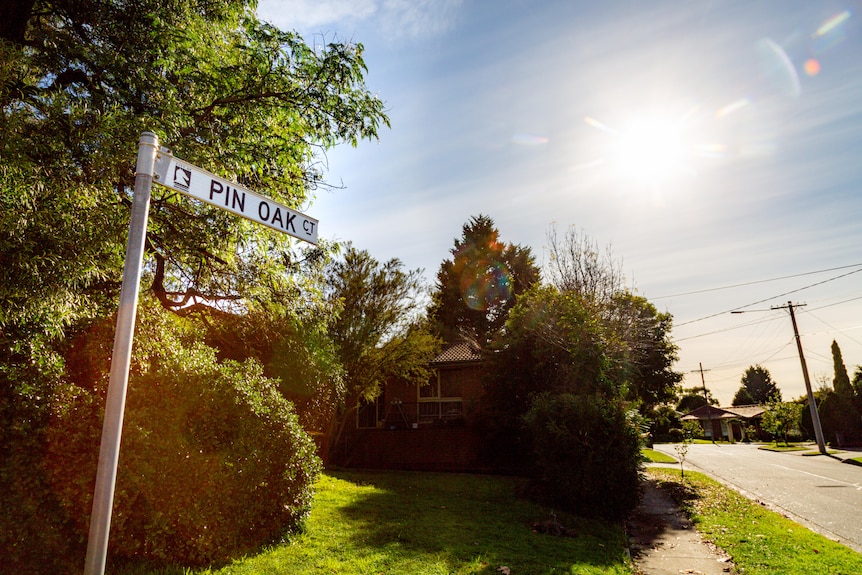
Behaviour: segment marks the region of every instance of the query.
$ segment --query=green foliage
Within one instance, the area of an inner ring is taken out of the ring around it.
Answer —
[[[714,400],[708,402],[707,398],[704,397],[703,388],[692,388],[683,390],[683,393],[675,409],[681,413],[686,414],[708,404],[717,404]]]
[[[240,361],[254,358],[263,365],[265,375],[277,380],[280,393],[295,405],[304,429],[317,435],[325,432],[335,409],[344,396],[343,372],[336,347],[327,330],[334,316],[334,311],[322,303],[313,301],[311,297],[304,297],[305,309],[293,310],[292,306],[275,303],[252,305],[245,313],[218,315],[207,320],[206,342],[219,350],[219,358]]]
[[[511,311],[506,327],[506,337],[496,343],[500,346],[489,355],[482,420],[487,433],[486,454],[491,464],[513,471],[526,471],[532,467],[531,446],[524,432],[522,418],[530,410],[535,398],[544,393],[592,394],[602,392],[614,397],[622,395],[612,374],[613,361],[606,352],[599,322],[591,316],[577,297],[561,294],[553,287],[536,285],[519,299],[518,303]]]
[[[746,370],[741,379],[741,388],[747,391],[752,404],[764,405],[773,402],[781,402],[781,393],[776,384],[771,378],[768,370],[758,365],[751,366]]]
[[[639,501],[639,484],[641,465],[639,428],[620,406],[598,395],[563,394],[544,394],[536,398],[525,418],[526,427],[532,439],[535,457],[534,493],[543,501],[579,515],[618,520],[628,515]]]
[[[680,476],[684,478],[684,463],[690,446],[694,441],[698,437],[703,433],[703,429],[698,421],[689,420],[682,422],[681,428],[678,429],[678,443],[674,445],[674,449],[677,455],[678,460],[680,464]]]
[[[92,444],[110,350],[110,337],[102,337],[117,304],[134,177],[135,146],[143,130],[153,131],[180,157],[297,208],[324,183],[322,153],[336,145],[374,137],[387,122],[383,102],[366,88],[362,45],[332,40],[309,47],[297,33],[281,31],[256,19],[255,3],[243,0],[119,2],[112,0],[10,2],[21,18],[3,22],[0,46],[0,236],[0,475],[2,543],[15,572],[25,572],[26,557],[46,560],[42,572],[60,572],[51,565],[65,555],[60,541],[79,546],[83,487],[77,474],[60,486],[56,465],[93,456]],[[304,262],[320,261],[326,249],[299,249],[288,237],[155,186],[144,262],[146,287],[167,309],[211,323],[215,329],[195,334],[218,344],[222,357],[232,357],[229,314],[248,312],[233,338],[264,332],[251,325],[260,308],[306,300],[314,288],[301,279]],[[183,377],[228,402],[217,406],[232,416],[246,412],[260,429],[239,430],[238,446],[266,428],[262,421],[283,422],[272,441],[296,430],[290,410],[272,395],[272,384],[251,364],[213,363],[208,350],[165,344],[163,337],[138,337],[139,349],[157,349],[133,367],[133,383],[158,375],[175,387]],[[289,327],[262,338],[238,359],[281,352],[310,369],[282,383],[282,389],[323,389],[337,396],[340,371],[325,330],[328,320],[297,315],[297,303],[279,315]],[[186,371],[164,372],[165,366],[177,363],[174,355],[206,367],[212,383]],[[165,411],[158,415],[172,425],[182,404],[152,398]],[[74,532],[68,534],[59,501],[76,504]],[[56,452],[50,441],[76,442],[81,451]],[[280,441],[275,457],[305,459],[304,447],[290,456]],[[299,517],[304,495],[296,492],[289,512]],[[267,374],[284,375],[286,365],[265,362]],[[135,442],[126,438],[123,458],[133,458]],[[225,554],[247,540],[242,535],[223,547]],[[254,538],[273,527],[266,517]],[[150,529],[167,542],[157,519]],[[260,401],[244,385],[260,386]],[[214,522],[206,530],[227,537]],[[298,344],[298,332],[313,334]]]
[[[277,540],[300,527],[310,508],[313,484],[320,467],[311,441],[301,428],[292,406],[279,395],[276,382],[263,376],[260,365],[254,362],[217,361],[214,350],[199,343],[189,344],[165,318],[145,317],[141,339],[149,346],[138,350],[128,395],[121,462],[119,467],[113,513],[110,551],[113,558],[133,558],[198,565],[227,560],[260,545]],[[77,533],[85,533],[92,499],[92,481],[98,454],[103,389],[93,392],[71,385],[57,402],[47,436],[46,468],[49,481]]]
[[[674,441],[677,439],[671,436],[671,430],[680,428],[681,424],[680,417],[677,411],[672,407],[668,405],[663,405],[648,411],[644,415],[650,423],[650,433],[652,442],[663,442]]]
[[[803,404],[795,402],[787,402],[773,401],[768,404],[767,410],[764,412],[761,425],[766,432],[771,434],[774,438],[783,437],[786,445],[788,442],[788,434],[793,431],[800,428],[802,421]]]
[[[862,430],[862,421],[850,398],[830,390],[825,395],[818,405],[818,412],[824,437],[827,442],[837,442],[836,433],[855,433]]]
[[[749,391],[746,387],[742,386],[737,390],[733,398],[731,405],[736,406],[752,405],[756,403],[754,399]]]
[[[833,340],[831,348],[834,366],[833,390],[847,400],[852,401],[854,393],[845,364],[844,364],[840,348],[835,340]]]
[[[327,267],[327,300],[330,306],[339,311],[328,329],[344,371],[345,392],[344,403],[340,405],[329,431],[330,457],[343,447],[341,443],[344,431],[361,400],[371,401],[378,396],[386,382],[394,380],[426,383],[431,375],[429,364],[439,349],[439,341],[421,323],[416,314],[416,303],[422,297],[421,270],[406,272],[402,270],[402,264],[397,258],[381,264],[366,251],[361,251],[348,244],[342,257]]]
[[[612,298],[612,310],[608,322],[612,331],[619,334],[625,346],[623,353],[631,367],[628,376],[628,393],[626,398],[639,403],[642,413],[658,405],[674,400],[677,395],[678,385],[682,379],[682,373],[673,371],[672,367],[678,358],[678,348],[671,340],[672,316],[667,313],[660,313],[647,299],[625,291]]]
[[[480,215],[472,217],[463,227],[461,239],[455,239],[455,246],[451,249],[452,259],[444,260],[437,274],[437,284],[433,294],[429,314],[438,335],[447,342],[453,342],[465,337],[483,346],[490,342],[501,330],[518,295],[524,292],[539,279],[539,272],[530,248],[499,242],[499,233],[491,217]]]
[[[38,319],[42,330],[62,328],[77,317],[96,317],[116,296],[133,179],[135,145],[143,128],[153,131],[181,157],[297,207],[302,204],[322,181],[315,150],[375,137],[380,124],[388,124],[381,101],[365,90],[362,46],[333,41],[321,48],[307,46],[299,36],[256,21],[251,2],[213,1],[203,8],[192,2],[129,4],[94,0],[83,3],[35,3],[25,51],[3,43],[4,64],[0,69],[0,130],[9,136],[0,143],[2,218],[0,251],[15,292],[0,295],[10,320]],[[289,240],[234,216],[157,188],[153,197],[146,262],[156,270],[154,290],[168,307],[181,308],[187,295],[206,294],[211,302],[243,295],[276,280],[289,260]]]

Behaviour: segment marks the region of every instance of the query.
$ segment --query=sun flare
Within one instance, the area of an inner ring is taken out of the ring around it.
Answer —
[[[652,112],[635,114],[611,127],[591,117],[586,117],[584,122],[606,134],[602,148],[602,161],[613,177],[629,183],[653,187],[664,187],[685,176],[693,174],[692,159],[695,149],[690,122],[690,114],[675,115]]]

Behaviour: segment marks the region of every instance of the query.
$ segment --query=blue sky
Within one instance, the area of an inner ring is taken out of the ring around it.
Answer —
[[[546,257],[547,233],[553,224],[561,234],[574,225],[619,260],[632,288],[672,315],[686,385],[700,385],[699,365],[703,366],[706,383],[723,404],[729,404],[746,367],[759,363],[768,369],[787,400],[806,392],[788,312],[771,307],[800,302],[797,319],[813,385],[833,374],[830,344],[837,339],[851,375],[862,355],[862,1],[653,2],[394,0],[261,0],[258,15],[284,29],[296,29],[315,45],[336,38],[364,44],[368,87],[385,101],[393,128],[383,130],[379,141],[329,151],[327,180],[345,188],[321,192],[306,212],[320,221],[320,237],[352,241],[380,261],[398,257],[408,269],[423,268],[430,284],[471,215],[492,216],[504,241],[531,247],[540,264]]]

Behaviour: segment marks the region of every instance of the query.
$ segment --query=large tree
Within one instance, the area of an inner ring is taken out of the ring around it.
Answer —
[[[302,206],[321,180],[319,149],[376,135],[379,124],[387,122],[382,102],[367,91],[363,83],[362,45],[333,42],[322,48],[310,47],[295,33],[285,32],[256,19],[251,1],[117,3],[111,0],[92,0],[85,2],[34,2],[20,43],[3,43],[0,71],[0,129],[6,136],[0,144],[3,173],[2,299],[8,322],[36,322],[56,330],[115,295],[129,209],[136,143],[142,130],[153,130],[176,155],[295,207]],[[260,286],[275,282],[290,259],[290,241],[269,230],[156,187],[151,210],[146,261],[152,273],[152,289],[166,307],[185,310],[191,301],[216,302],[251,296]]]
[[[781,393],[777,385],[772,379],[768,370],[759,365],[748,367],[741,379],[741,388],[745,389],[748,395],[742,397],[751,399],[753,404],[757,404],[764,405],[771,402],[781,402]]]
[[[845,365],[843,360],[841,351],[837,341],[833,340],[831,348],[833,359],[834,367],[833,390],[846,401],[851,401],[854,395],[854,391]]]
[[[682,388],[679,400],[676,409],[679,412],[685,414],[705,405],[717,405],[720,403],[712,396],[712,392],[702,386],[697,386],[689,388]]]
[[[539,272],[530,248],[500,242],[499,233],[492,219],[486,215],[473,216],[463,227],[461,238],[457,238],[451,251],[452,259],[443,260],[437,275],[437,283],[429,313],[437,331],[444,340],[454,341],[461,337],[466,337],[484,345],[491,341],[503,326],[517,295],[524,292],[539,279]]]
[[[97,326],[116,310],[131,202],[136,145],[142,131],[152,131],[178,156],[298,209],[307,203],[323,180],[323,152],[335,145],[376,137],[379,128],[388,123],[381,101],[364,86],[363,46],[334,40],[323,46],[308,46],[297,33],[285,32],[256,19],[252,0],[143,0],[135,3],[116,0],[11,0],[0,9],[0,249],[0,480],[26,473],[26,485],[37,486],[46,426],[58,385],[78,382],[69,360],[73,340]],[[167,310],[186,315],[198,313],[206,321],[308,293],[298,270],[303,261],[319,257],[324,250],[301,250],[286,236],[155,186],[146,247],[144,285]],[[4,503],[2,517],[26,524],[29,510]]]
[[[342,449],[341,441],[345,427],[352,421],[361,402],[373,400],[380,395],[383,384],[393,379],[424,382],[430,377],[430,363],[439,348],[439,342],[423,325],[416,313],[416,303],[423,295],[420,270],[404,271],[398,258],[380,264],[367,252],[348,245],[343,255],[328,268],[327,297],[333,308],[338,309],[337,317],[330,327],[330,334],[336,345],[344,371],[345,393],[331,427],[328,439],[330,455],[335,455],[337,449]]]
[[[376,137],[378,128],[387,122],[382,102],[365,88],[362,45],[334,41],[323,47],[307,46],[298,34],[282,31],[255,18],[254,2],[241,0],[120,2],[115,0],[37,1],[3,5],[17,16],[6,24],[0,44],[0,199],[0,373],[4,379],[0,407],[4,430],[13,427],[6,418],[20,417],[32,423],[49,392],[40,382],[55,381],[62,372],[62,338],[116,311],[131,200],[136,145],[142,130],[154,131],[178,156],[297,208],[309,199],[322,180],[320,152],[339,143]],[[292,295],[293,271],[303,255],[286,236],[155,186],[145,255],[146,285],[166,308],[185,315],[208,305],[236,312],[245,300],[283,299]],[[15,415],[22,406],[31,413]]]

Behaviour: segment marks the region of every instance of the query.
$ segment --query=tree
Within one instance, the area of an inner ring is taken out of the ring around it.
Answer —
[[[851,383],[853,391],[853,403],[861,419],[862,417],[862,366],[857,366]]]
[[[684,463],[690,446],[694,441],[697,436],[701,434],[703,430],[698,422],[690,420],[683,422],[681,432],[681,441],[673,446],[679,460],[681,471],[681,477],[684,478]]]
[[[774,400],[769,402],[766,410],[763,415],[762,424],[763,429],[772,435],[777,440],[777,436],[782,436],[786,445],[788,444],[788,433],[793,430],[797,429],[801,426],[802,418],[803,405],[796,402],[782,402],[778,400]]]
[[[22,45],[4,44],[0,125],[4,134],[16,134],[0,143],[0,165],[4,165],[4,237],[0,239],[5,274],[16,282],[3,282],[8,321],[35,321],[56,332],[80,315],[110,306],[116,296],[133,181],[134,146],[142,129],[152,130],[181,157],[293,206],[302,205],[322,180],[317,150],[376,136],[379,125],[388,122],[381,102],[364,88],[362,46],[332,42],[323,48],[309,48],[297,34],[281,31],[256,19],[252,3],[232,1],[135,5],[104,0],[84,2],[36,2],[28,20]],[[152,273],[153,291],[169,309],[186,310],[190,303],[232,302],[251,295],[256,287],[276,281],[292,259],[289,239],[156,187],[151,208],[146,262]]]
[[[752,405],[756,403],[754,399],[749,391],[746,387],[742,386],[737,390],[733,398],[731,405],[734,406]]]
[[[609,326],[622,340],[629,365],[627,399],[637,402],[643,414],[658,405],[672,401],[676,398],[679,384],[682,379],[682,374],[673,370],[672,366],[678,360],[678,348],[671,340],[672,316],[667,313],[661,313],[645,298],[624,291],[613,298]]]
[[[831,345],[834,367],[834,371],[833,388],[837,394],[847,401],[852,401],[854,394],[854,390],[849,378],[845,364],[844,364],[840,348],[834,339]]]
[[[609,335],[606,343],[610,356],[617,358],[625,372],[623,376],[627,390],[627,399],[638,402],[643,414],[654,406],[675,399],[683,375],[670,369],[677,358],[678,347],[671,342],[672,315],[661,313],[645,298],[633,294],[626,286],[620,263],[613,258],[609,247],[602,253],[594,241],[574,227],[569,228],[563,238],[558,237],[556,228],[552,227],[548,234],[550,259],[548,273],[550,283],[567,296],[577,298],[593,317],[601,322]]]
[[[120,2],[115,0],[13,0],[0,7],[0,213],[0,476],[4,494],[7,478],[15,477],[28,486],[44,485],[45,431],[62,384],[79,385],[66,357],[76,336],[98,327],[116,311],[134,179],[135,144],[143,130],[152,131],[180,157],[296,208],[309,200],[323,181],[323,153],[337,144],[376,138],[380,127],[388,124],[383,102],[364,87],[363,45],[332,40],[321,47],[307,45],[298,34],[282,31],[255,18],[254,3],[246,0]],[[329,247],[298,249],[288,237],[157,187],[153,191],[145,258],[145,287],[167,310],[208,322],[307,292],[297,271],[303,261],[321,257]],[[37,533],[46,512],[22,499],[0,511],[1,533],[11,525],[27,523]]]
[[[708,389],[704,390],[704,387],[693,387],[689,388],[683,388],[681,394],[677,407],[677,411],[684,414],[692,411],[707,404],[712,405],[718,405],[719,403]]]
[[[601,252],[596,242],[573,226],[568,229],[564,238],[559,239],[555,225],[548,232],[548,240],[550,260],[548,267],[549,282],[561,291],[577,294],[585,301],[595,305],[599,309],[603,307],[619,294],[626,291],[624,275],[621,270],[621,263],[613,258],[610,247]]]
[[[534,446],[533,489],[540,499],[554,506],[579,515],[619,520],[627,516],[638,502],[640,473],[642,464],[639,428],[620,404],[602,396],[563,393],[557,394],[546,393],[538,396],[524,418]]]
[[[530,248],[499,242],[499,233],[490,217],[481,214],[472,218],[463,226],[461,239],[455,239],[455,246],[451,251],[452,259],[444,260],[440,267],[429,313],[438,334],[446,341],[455,341],[461,337],[466,337],[484,345],[491,341],[503,326],[516,297],[538,281],[539,273]]]
[[[781,402],[781,394],[776,384],[772,380],[768,370],[758,365],[748,368],[741,379],[741,389],[744,388],[748,392],[748,397],[752,400],[752,404],[765,404],[775,401]]]
[[[329,454],[332,458],[341,445],[344,430],[362,401],[372,401],[379,395],[384,384],[391,379],[425,382],[430,376],[430,362],[439,349],[439,342],[421,323],[415,313],[416,303],[422,296],[421,270],[403,271],[400,260],[392,259],[382,264],[372,258],[367,251],[360,251],[348,244],[343,257],[333,262],[327,272],[327,300],[340,311],[330,328],[344,371],[345,396],[330,427],[329,440]]]

